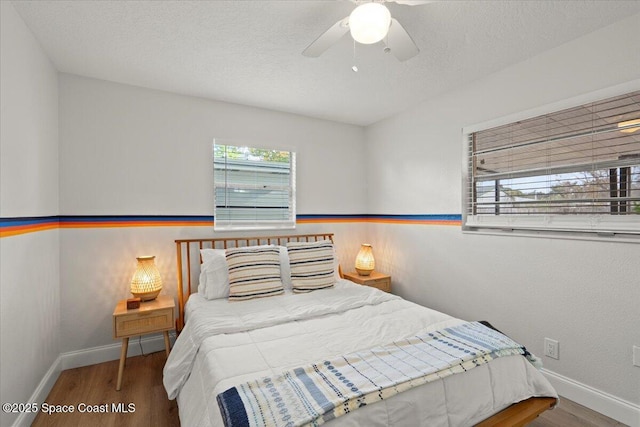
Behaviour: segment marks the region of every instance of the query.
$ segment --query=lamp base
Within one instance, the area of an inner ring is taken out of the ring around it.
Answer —
[[[357,273],[361,276],[369,276],[372,272],[374,270],[364,270],[356,268]]]
[[[158,291],[153,291],[141,293],[136,293],[132,292],[132,295],[137,298],[140,298],[141,302],[148,301],[155,299],[159,294],[161,290],[156,290]]]

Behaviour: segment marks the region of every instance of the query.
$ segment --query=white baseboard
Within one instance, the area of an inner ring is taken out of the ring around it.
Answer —
[[[45,401],[59,376],[61,371],[119,359],[121,350],[121,342],[77,351],[61,353],[51,366],[28,401],[42,405]],[[164,350],[164,339],[163,335],[144,337],[140,342],[144,352],[146,354]],[[13,424],[13,427],[19,427],[30,426],[38,413],[21,413]],[[128,357],[140,355],[141,353],[137,337],[130,339],[128,349]],[[170,335],[171,341],[174,342],[174,336]],[[118,374],[114,371],[114,377]]]
[[[59,356],[50,367],[27,402],[31,402],[40,404],[45,401],[45,400],[58,378],[62,370],[61,365],[61,356]],[[15,427],[30,426],[33,422],[37,414],[36,412],[29,413],[25,412],[21,412],[12,425]]]
[[[581,383],[569,378],[548,370],[542,369],[543,373],[561,397],[566,397],[566,398],[615,420],[631,427],[640,427],[640,406]]]
[[[65,353],[61,354],[62,364],[62,370],[77,368],[119,359],[121,350],[121,341],[113,344],[75,351]],[[144,354],[152,353],[164,349],[164,340],[163,335],[144,337],[140,342],[143,348]],[[142,354],[138,343],[139,339],[137,336],[129,340],[128,351],[128,357],[135,356]]]

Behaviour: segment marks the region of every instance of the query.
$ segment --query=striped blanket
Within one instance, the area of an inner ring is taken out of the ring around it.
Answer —
[[[279,375],[257,379],[231,388],[218,395],[217,399],[226,427],[253,426],[284,426],[289,427],[307,425],[316,426],[352,411],[362,406],[383,400],[408,389],[457,373],[462,373],[498,357],[526,353],[523,347],[504,335],[477,322],[471,322],[398,341],[391,344],[286,371]]]

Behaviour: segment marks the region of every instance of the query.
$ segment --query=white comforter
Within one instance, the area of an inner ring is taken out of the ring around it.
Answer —
[[[164,369],[164,384],[170,398],[178,398],[182,427],[223,427],[216,399],[217,394],[242,382],[355,351],[389,343],[398,339],[458,324],[463,321],[371,288],[341,281],[334,288],[303,294],[290,294],[240,302],[221,300],[208,301],[196,294],[192,295],[187,306],[187,322],[172,351]],[[333,420],[328,424],[382,426],[467,426],[482,420],[512,403],[534,396],[557,396],[550,384],[523,356],[512,356],[497,359],[463,374],[455,375],[408,391],[381,402],[361,408],[351,414]]]

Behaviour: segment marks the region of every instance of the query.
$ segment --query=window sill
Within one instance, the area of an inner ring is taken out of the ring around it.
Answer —
[[[503,237],[508,236],[526,238],[537,238],[586,241],[609,242],[623,243],[640,244],[640,235],[620,233],[606,233],[571,231],[555,230],[533,230],[500,228],[481,228],[467,227],[463,226],[462,230],[463,234],[473,235],[494,236],[499,236]]]
[[[257,225],[253,226],[249,225],[233,225],[218,227],[214,226],[214,231],[217,232],[247,231],[275,230],[291,230],[296,228],[295,224],[291,225]]]

